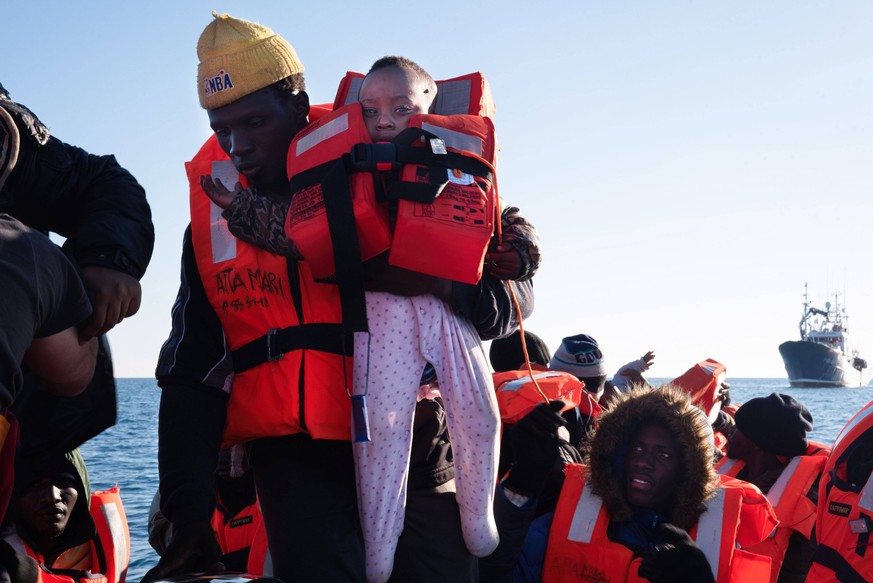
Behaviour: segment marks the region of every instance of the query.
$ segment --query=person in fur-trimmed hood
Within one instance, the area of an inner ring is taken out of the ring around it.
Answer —
[[[588,469],[588,480],[594,493],[602,498],[613,522],[629,521],[639,509],[632,504],[637,489],[634,474],[635,439],[644,427],[650,425],[662,427],[674,438],[678,456],[675,480],[664,493],[670,495],[663,503],[660,519],[685,530],[691,529],[705,508],[705,502],[714,494],[716,473],[713,466],[712,431],[705,416],[690,401],[685,394],[668,385],[656,390],[635,389],[630,393],[622,396],[613,409],[602,414],[584,461]],[[639,485],[639,490],[656,489],[668,484]]]
[[[756,487],[736,481],[720,481],[713,468],[713,436],[705,416],[678,387],[667,385],[658,388],[634,387],[598,418],[597,428],[584,457],[585,463],[566,466],[564,483],[555,511],[524,523],[525,508],[536,503],[509,492],[506,496],[512,504],[494,506],[502,544],[493,555],[480,563],[483,582],[510,581],[536,581],[555,582],[584,580],[617,582],[634,581],[704,583],[738,580],[762,580],[769,575],[769,560],[740,549],[764,539],[777,523],[769,504]]]

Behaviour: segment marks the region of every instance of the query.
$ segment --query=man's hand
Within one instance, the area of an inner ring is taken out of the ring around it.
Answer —
[[[493,277],[503,280],[512,280],[517,279],[522,275],[524,267],[523,260],[518,250],[511,244],[507,242],[503,242],[492,249],[489,249],[485,256],[485,265],[488,271]]]
[[[91,295],[93,303],[93,311],[91,320],[79,332],[79,342],[85,342],[98,335],[105,334],[125,318],[133,315],[140,309],[142,290],[140,283],[133,277],[126,273],[105,267],[93,266],[84,266],[82,270],[85,285]]]
[[[508,428],[509,436],[515,457],[515,462],[503,484],[512,491],[527,496],[538,496],[543,489],[551,472],[558,460],[561,441],[558,435],[558,429],[568,424],[560,413],[565,404],[561,401],[556,400],[539,404],[510,428]]]
[[[234,191],[231,191],[226,188],[219,178],[214,179],[209,175],[202,175],[200,178],[201,187],[212,202],[222,209],[226,209],[233,201],[236,196],[242,191],[242,185],[238,182],[235,184]]]
[[[219,559],[218,553],[219,549],[214,532],[208,522],[202,524],[182,525],[174,529],[173,536],[157,565],[148,571],[140,583],[147,583],[171,577],[196,573],[206,573],[215,574],[224,573],[226,569],[223,563]]]

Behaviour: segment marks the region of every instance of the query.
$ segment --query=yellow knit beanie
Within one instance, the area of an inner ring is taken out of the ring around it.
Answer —
[[[269,28],[253,22],[235,18],[227,14],[219,14],[213,11],[214,20],[205,28],[198,41],[197,52],[200,62],[198,66],[198,90],[201,106],[207,110],[216,109],[292,75],[303,72],[304,68],[292,46]]]

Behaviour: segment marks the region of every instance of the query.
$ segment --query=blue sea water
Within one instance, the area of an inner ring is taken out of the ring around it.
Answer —
[[[157,415],[160,392],[153,378],[140,379],[118,379],[118,421],[116,425],[90,441],[81,448],[87,462],[93,489],[103,489],[119,484],[131,532],[131,564],[127,580],[136,583],[159,559],[147,542],[148,510],[158,485],[157,455]],[[815,421],[810,439],[830,445],[840,430],[853,415],[873,398],[873,387],[846,389],[824,388],[790,388],[786,379],[730,378],[731,395],[734,402],[741,403],[758,396],[765,396],[773,392],[787,393],[806,405],[812,413]],[[654,383],[660,379],[649,379]]]

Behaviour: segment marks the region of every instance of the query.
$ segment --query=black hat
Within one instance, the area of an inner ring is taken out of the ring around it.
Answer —
[[[787,394],[773,393],[771,395],[752,399],[740,406],[735,415],[736,426],[747,438],[764,451],[775,455],[790,456],[805,454],[808,445],[806,433],[813,429],[813,416],[805,406]]]
[[[505,337],[496,339],[492,341],[489,352],[489,359],[495,372],[502,372],[520,370],[525,362],[525,358],[521,343],[521,336],[518,330]],[[530,362],[548,366],[551,353],[543,339],[531,332],[525,331],[524,336]]]

